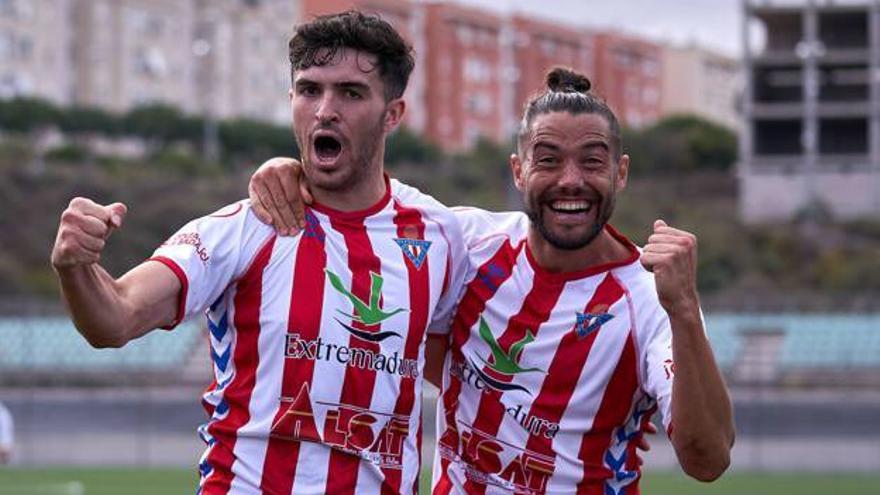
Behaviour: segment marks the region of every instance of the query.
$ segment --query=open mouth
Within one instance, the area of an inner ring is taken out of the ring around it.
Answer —
[[[342,150],[342,145],[340,141],[331,136],[319,136],[314,139],[314,148],[317,158],[322,161],[331,161],[338,157]]]
[[[589,212],[593,206],[592,202],[581,200],[558,200],[552,202],[548,205],[551,210],[557,213],[566,214],[583,214]]]

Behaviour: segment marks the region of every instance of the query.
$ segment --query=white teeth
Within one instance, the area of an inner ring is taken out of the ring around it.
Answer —
[[[554,210],[569,211],[589,210],[591,203],[584,201],[556,201],[551,204],[551,206]]]

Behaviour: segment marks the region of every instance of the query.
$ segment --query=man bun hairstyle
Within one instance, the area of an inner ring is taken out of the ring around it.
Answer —
[[[572,70],[562,67],[555,67],[548,72],[545,79],[548,90],[555,92],[565,92],[588,93],[591,87],[591,82],[587,77]]]
[[[344,48],[349,48],[376,56],[376,66],[363,65],[365,73],[377,69],[383,82],[386,101],[403,96],[415,63],[412,48],[388,22],[375,15],[367,15],[355,10],[351,10],[337,14],[319,16],[310,22],[298,26],[294,35],[289,42],[289,58],[291,65],[291,78],[298,71],[315,66],[322,66],[332,63]]]
[[[621,150],[621,132],[618,120],[605,101],[590,92],[592,85],[588,77],[567,67],[553,67],[545,76],[546,89],[535,94],[526,102],[517,138],[518,153],[522,155],[525,148],[525,142],[530,134],[532,122],[538,115],[556,112],[566,112],[573,115],[586,114],[598,114],[605,118],[608,123],[615,159],[619,158]]]

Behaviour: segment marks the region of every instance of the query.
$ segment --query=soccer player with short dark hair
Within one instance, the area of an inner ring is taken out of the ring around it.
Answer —
[[[157,327],[171,328],[186,317],[207,312],[215,380],[202,399],[211,420],[198,431],[208,446],[200,463],[200,494],[363,493],[412,493],[418,490],[422,373],[427,332],[445,332],[467,266],[461,231],[451,211],[415,189],[389,178],[384,172],[384,139],[400,122],[406,106],[401,98],[413,65],[411,49],[387,22],[354,11],[318,18],[299,27],[289,43],[293,82],[290,97],[294,136],[303,154],[304,172],[316,200],[306,215],[306,229],[297,237],[281,237],[257,219],[249,202],[241,201],[187,224],[155,251],[154,256],[116,280],[98,264],[108,234],[121,227],[126,208],[120,202],[106,206],[77,197],[63,213],[52,258],[65,301],[79,331],[95,347],[119,347]]]

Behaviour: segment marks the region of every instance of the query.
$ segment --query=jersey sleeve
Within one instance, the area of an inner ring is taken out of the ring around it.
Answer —
[[[672,334],[668,316],[657,303],[646,321],[646,334],[642,346],[642,371],[641,382],[646,393],[657,401],[664,428],[668,434],[671,430],[671,398],[674,373],[674,364],[672,356]]]
[[[453,207],[452,210],[460,225],[465,243],[469,250],[493,237],[502,236],[513,238],[518,238],[528,221],[524,213],[520,212],[493,212],[473,207]]]
[[[212,214],[190,221],[163,243],[154,253],[150,260],[164,264],[173,271],[181,283],[177,312],[174,322],[167,329],[171,329],[182,321],[207,309],[244,270],[249,259],[248,253],[257,251],[253,246],[272,233],[261,227],[259,223],[248,219],[253,216],[246,201],[240,201],[223,208]]]
[[[452,318],[465,285],[465,281],[470,270],[469,259],[467,253],[467,248],[460,223],[454,216],[445,229],[448,243],[446,274],[443,286],[443,291],[427,329],[428,333],[434,335],[443,335],[448,334]]]

